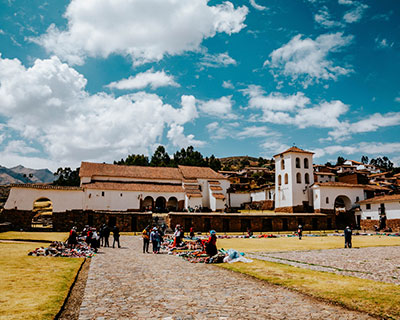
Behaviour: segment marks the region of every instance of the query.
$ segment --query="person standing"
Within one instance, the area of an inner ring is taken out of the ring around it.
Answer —
[[[190,227],[190,238],[193,239],[195,235],[194,228],[192,227]]]
[[[158,240],[159,242],[159,236],[158,231],[156,227],[155,226],[152,230],[152,232],[150,234],[150,240],[152,243],[153,254],[157,254],[159,249]]]
[[[115,246],[116,241],[118,245],[118,248],[121,248],[119,239],[120,237],[120,232],[118,227],[116,226],[114,226],[113,231],[113,249]]]
[[[68,246],[71,248],[75,248],[78,242],[78,236],[76,231],[76,227],[74,226],[70,231],[70,232],[68,240]]]
[[[143,253],[148,253],[150,240],[150,226],[148,226],[143,230],[142,234],[143,242]]]
[[[299,239],[300,241],[302,238],[302,236],[303,228],[301,224],[298,226],[298,232],[297,230]]]
[[[348,226],[347,226],[344,231],[345,243],[345,248],[352,248],[352,231],[350,227]]]
[[[102,232],[104,240],[104,247],[109,247],[109,243],[110,229],[108,225],[104,225]]]

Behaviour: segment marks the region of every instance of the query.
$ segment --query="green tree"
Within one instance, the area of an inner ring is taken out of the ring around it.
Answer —
[[[337,158],[336,166],[338,166],[343,165],[346,160],[346,159],[340,156]]]
[[[208,166],[215,171],[217,171],[217,173],[220,169],[221,171],[221,164],[220,160],[213,155],[212,154],[208,161]]]
[[[53,183],[53,185],[58,186],[80,186],[79,167],[74,170],[68,167],[64,168],[60,167],[54,174],[57,178]]]
[[[129,156],[125,159],[126,160],[122,159],[119,161],[114,161],[114,164],[122,165],[135,166],[149,166],[149,161],[148,157],[142,154],[143,155],[137,155],[133,154],[131,155],[127,155]]]
[[[368,156],[363,155],[361,158],[361,162],[364,164],[368,164],[369,160]]]
[[[180,165],[195,166],[200,166],[204,167],[208,165],[207,161],[203,158],[203,156],[200,152],[196,151],[195,151],[193,146],[190,146],[185,149],[183,148],[179,151],[175,152],[173,161],[176,166]]]
[[[150,166],[157,167],[167,167],[171,165],[171,160],[169,156],[164,147],[165,146],[160,145],[155,151],[152,157],[150,162]]]
[[[393,168],[393,164],[385,155],[383,158],[379,157],[375,159],[371,159],[370,164],[375,166],[385,171],[391,171]]]

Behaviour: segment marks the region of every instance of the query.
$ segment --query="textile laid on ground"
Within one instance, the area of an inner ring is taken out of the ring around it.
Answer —
[[[27,254],[33,256],[46,256],[59,257],[90,258],[95,255],[94,250],[84,242],[80,242],[73,248],[69,248],[67,244],[63,242],[56,241],[51,243],[49,247],[45,248],[43,247],[37,248]]]

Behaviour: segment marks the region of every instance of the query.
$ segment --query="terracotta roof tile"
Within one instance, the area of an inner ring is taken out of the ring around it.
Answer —
[[[372,198],[363,200],[359,202],[360,204],[373,203],[378,203],[384,201],[400,201],[400,194],[396,194],[392,195],[389,195],[379,196]]]
[[[221,193],[212,193],[212,196],[217,199],[225,199],[225,196]]]
[[[200,198],[202,197],[201,193],[186,193],[186,194],[189,198],[193,197]]]
[[[297,147],[294,146],[290,148],[285,151],[278,154],[274,155],[274,157],[279,156],[283,154],[292,152],[299,153],[314,154],[313,152],[303,150]]]
[[[220,182],[218,181],[208,180],[209,185],[220,185]]]
[[[317,185],[323,187],[339,187],[356,188],[365,188],[366,186],[367,185],[357,184],[351,184],[340,182],[324,182],[322,183],[314,183],[314,185]]]
[[[80,177],[88,177],[99,176],[116,177],[135,178],[139,179],[162,180],[182,180],[182,174],[178,168],[160,167],[134,166],[129,166],[109,164],[98,163],[82,162],[80,169]]]
[[[184,191],[181,185],[163,184],[152,184],[130,183],[106,182],[97,182],[88,184],[82,186],[86,189],[107,190],[129,191],[148,192],[164,192],[179,193],[183,193]]]
[[[13,188],[28,188],[41,189],[60,190],[68,191],[75,190],[84,190],[80,187],[68,186],[58,186],[43,184],[10,184],[9,186]]]
[[[319,175],[324,175],[335,176],[335,174],[334,173],[326,172],[314,172],[314,174]]]
[[[211,190],[216,191],[220,191],[223,189],[219,186],[217,186],[211,185],[210,188]]]
[[[196,179],[200,178],[205,179],[221,179],[226,180],[226,178],[220,174],[208,167],[183,166],[179,165],[178,168],[182,174],[185,179],[191,179],[195,178]]]

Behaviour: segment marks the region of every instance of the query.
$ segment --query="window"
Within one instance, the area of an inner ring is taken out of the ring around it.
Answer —
[[[321,174],[321,178],[324,178],[326,176],[322,175]]]
[[[371,204],[366,204],[366,209],[369,210],[371,209]]]
[[[371,217],[366,217],[367,220],[371,220]]]
[[[88,197],[90,200],[91,196],[91,193],[89,193]]]
[[[305,183],[308,184],[310,183],[309,175],[307,172],[305,175]]]
[[[297,157],[296,160],[296,168],[300,168],[300,158]]]
[[[105,196],[105,192],[103,190],[101,195],[104,197]]]
[[[359,202],[360,198],[357,196],[356,198],[356,202]]]
[[[326,204],[329,204],[329,197],[326,197]]]
[[[281,158],[281,170],[285,170],[285,165],[284,160],[285,159]]]
[[[281,186],[282,182],[282,180],[281,175],[278,175],[278,186]]]
[[[309,167],[309,163],[308,158],[305,158],[304,161],[304,168],[308,169]]]
[[[285,180],[285,184],[288,184],[288,174],[286,173],[284,178]]]
[[[297,183],[301,183],[301,175],[302,174],[298,173],[296,175],[296,181]]]
[[[121,198],[123,195],[121,192],[120,194]]]

